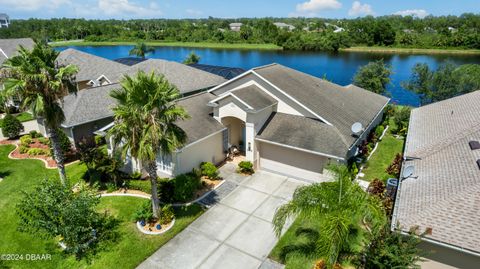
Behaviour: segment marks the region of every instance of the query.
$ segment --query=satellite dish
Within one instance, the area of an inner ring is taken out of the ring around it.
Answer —
[[[363,127],[361,123],[359,122],[357,122],[353,124],[351,128],[352,133],[356,135],[360,134],[363,130]]]
[[[405,179],[411,177],[413,174],[415,169],[413,165],[410,165],[406,167],[403,171],[402,175],[403,179]]]

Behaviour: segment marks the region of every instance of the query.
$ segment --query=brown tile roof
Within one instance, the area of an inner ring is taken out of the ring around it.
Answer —
[[[399,222],[401,230],[408,231],[412,227],[419,226],[421,233],[427,228],[432,228],[432,234],[426,237],[435,240],[475,252],[480,253],[480,170],[476,162],[480,157],[480,150],[470,150],[469,141],[475,140],[480,141],[480,91],[461,96],[412,110],[406,145],[405,156],[421,159],[410,159],[404,163],[404,167],[412,165],[416,168],[413,177],[403,180],[400,185],[396,200],[393,224]]]

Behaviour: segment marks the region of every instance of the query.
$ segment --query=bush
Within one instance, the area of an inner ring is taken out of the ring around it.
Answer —
[[[249,161],[241,161],[238,165],[238,170],[240,173],[249,174],[254,174],[253,163]]]
[[[148,223],[153,222],[154,218],[153,216],[152,209],[151,201],[149,200],[143,203],[140,209],[137,210],[133,215],[134,222],[135,221],[144,221]]]
[[[99,146],[106,144],[105,138],[103,136],[97,135],[94,137],[95,143],[98,147]]]
[[[31,156],[45,155],[47,156],[49,155],[49,151],[45,149],[35,148],[30,148],[29,150],[28,148],[27,154]]]
[[[397,153],[397,154],[392,162],[387,168],[386,170],[385,170],[387,174],[397,177],[399,176],[401,167],[402,161],[403,158],[401,153]]]
[[[175,217],[174,211],[171,205],[166,205],[161,208],[161,216],[160,223],[163,224],[167,224],[171,222],[172,222]]]
[[[160,179],[158,182],[158,191],[161,201],[168,203],[170,203],[174,202],[174,196],[175,184],[174,180],[168,179]]]
[[[151,193],[151,183],[147,180],[130,180],[128,184],[129,185],[129,189],[142,191],[146,193]]]
[[[38,142],[39,142],[44,145],[48,145],[50,142],[48,138],[44,137],[40,137],[38,138]]]
[[[111,193],[117,190],[118,190],[118,188],[115,183],[111,182],[107,182],[109,183],[106,183],[107,193]]]
[[[32,138],[38,138],[42,137],[42,134],[41,134],[34,130],[33,130],[29,132],[29,134],[31,137]]]
[[[131,179],[134,180],[140,180],[142,177],[142,173],[138,171],[135,171],[135,172],[131,174]]]
[[[382,135],[385,129],[383,125],[380,125],[376,127],[375,132],[376,137],[380,138]]]
[[[174,193],[173,197],[174,201],[185,202],[191,199],[196,191],[201,185],[201,178],[192,173],[185,174],[179,175],[173,179],[174,183]]]
[[[65,154],[70,152],[72,148],[72,146],[71,142],[65,133],[62,129],[58,128],[56,132],[57,132],[59,144],[62,151]],[[51,156],[54,156],[53,149],[51,146],[51,142],[50,144],[51,152]]]
[[[201,164],[201,174],[202,176],[206,176],[211,179],[217,179],[219,175],[217,167],[212,163],[210,162],[205,162]]]
[[[20,145],[19,147],[19,151],[22,155],[23,154],[27,153],[30,148],[28,146]]]
[[[28,147],[33,141],[31,136],[29,135],[25,135],[21,137],[20,136],[20,141],[21,145]]]
[[[18,137],[20,133],[24,131],[24,127],[22,123],[15,117],[10,114],[7,114],[3,120],[2,122],[2,126],[0,126],[2,130],[2,133],[4,137],[13,138]]]

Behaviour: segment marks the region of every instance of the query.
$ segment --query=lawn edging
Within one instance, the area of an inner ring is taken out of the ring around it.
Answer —
[[[12,156],[13,152],[19,148],[17,147],[19,147],[17,143],[12,143],[3,145],[13,145],[16,147],[8,154],[8,158],[14,160],[28,160],[26,159],[38,160],[42,161],[44,164],[46,169],[52,169],[50,170],[57,169],[57,166],[52,167],[47,164],[49,163],[45,160],[41,158],[33,157],[30,156],[29,158],[17,158]],[[69,166],[76,163],[80,162],[80,160],[75,160],[75,161],[68,163],[65,164],[65,167]]]

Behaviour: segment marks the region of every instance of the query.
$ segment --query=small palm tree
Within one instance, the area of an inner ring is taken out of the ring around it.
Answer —
[[[121,83],[122,88],[112,92],[111,96],[117,100],[118,105],[113,109],[114,113],[115,124],[108,133],[113,137],[115,145],[121,145],[123,158],[129,155],[138,160],[146,170],[151,181],[152,197],[152,208],[154,217],[158,219],[160,210],[157,188],[157,164],[156,160],[159,155],[167,156],[186,142],[186,133],[176,124],[177,120],[186,119],[188,115],[184,109],[176,105],[175,100],[179,98],[180,93],[176,87],[172,85],[162,76],[156,76],[153,72],[148,75],[140,71],[135,78],[125,76]]]
[[[140,57],[143,59],[145,59],[146,54],[155,52],[155,49],[152,47],[146,45],[145,43],[141,42],[139,43],[138,43],[129,51],[129,55],[132,55]]]
[[[52,143],[53,153],[59,172],[62,184],[66,185],[66,176],[64,162],[65,162],[64,153],[61,148],[58,131],[61,124],[65,119],[65,116],[61,106],[62,101],[65,96],[71,93],[76,93],[77,89],[77,85],[75,81],[75,75],[78,71],[77,67],[73,65],[61,66],[55,63],[59,53],[46,45],[41,43],[36,43],[34,47],[31,51],[21,46],[17,55],[7,60],[4,65],[7,75],[4,85],[9,96],[17,94],[21,97],[24,107],[28,107],[33,113],[35,117],[43,118],[48,135]]]
[[[297,216],[310,219],[322,221],[322,229],[316,243],[318,254],[325,257],[327,265],[331,267],[338,262],[339,258],[342,253],[350,253],[352,249],[350,245],[352,234],[366,225],[373,235],[378,233],[385,223],[385,216],[379,203],[376,199],[370,196],[359,187],[357,183],[352,182],[350,174],[347,167],[343,166],[332,166],[328,168],[335,174],[335,181],[315,184],[298,188],[295,192],[292,200],[278,209],[275,214],[273,222],[275,232],[279,237],[288,218]]]

